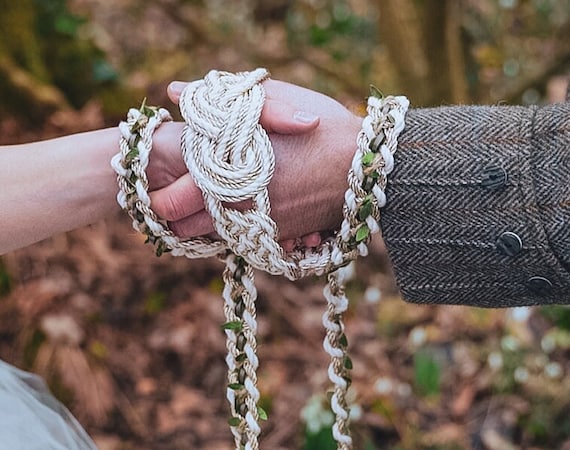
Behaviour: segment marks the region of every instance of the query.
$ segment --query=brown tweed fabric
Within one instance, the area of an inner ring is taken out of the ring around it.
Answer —
[[[395,168],[389,179],[386,193],[389,200],[381,218],[383,236],[390,254],[399,286],[406,300],[421,303],[440,303],[494,307],[570,303],[570,102],[542,107],[482,106],[446,107],[410,110],[406,117],[406,128],[400,137]],[[521,246],[509,252],[501,251],[501,238],[505,232],[520,239]],[[494,175],[497,182],[493,187],[487,183]]]

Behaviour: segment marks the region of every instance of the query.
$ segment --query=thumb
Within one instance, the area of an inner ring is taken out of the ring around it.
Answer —
[[[188,84],[187,82],[175,81],[173,81],[168,85],[167,90],[167,94],[169,98],[174,104],[178,104],[179,102],[180,97],[184,89]]]
[[[260,119],[260,123],[265,129],[269,133],[288,134],[292,135],[305,133],[314,130],[319,124],[320,120],[318,116],[306,111],[299,110],[284,102],[268,98],[265,102]]]
[[[289,104],[282,101],[269,98],[266,99],[260,119],[260,123],[268,133],[289,134],[302,134],[314,130],[318,126],[320,121],[319,117],[312,113],[294,108]],[[178,104],[181,95],[188,83],[179,81],[172,81],[167,88],[167,93],[169,98],[173,103]]]

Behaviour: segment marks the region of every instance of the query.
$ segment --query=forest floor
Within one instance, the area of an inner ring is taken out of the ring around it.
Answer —
[[[118,216],[5,255],[0,260],[0,359],[43,376],[56,396],[67,405],[103,450],[224,450],[233,448],[228,424],[229,410],[225,396],[225,336],[220,327],[224,321],[221,296],[223,264],[216,260],[191,260],[164,255],[158,259],[131,228],[127,216]],[[405,303],[398,294],[384,247],[375,239],[370,256],[356,262],[347,290],[351,304],[345,319],[349,350],[353,362],[351,398],[354,414],[352,427],[358,450],[433,450],[570,450],[570,309],[561,307],[496,310],[446,306],[422,306]],[[277,450],[309,449],[327,450],[331,448],[328,409],[327,356],[322,347],[323,279],[313,278],[294,282],[257,272],[259,339],[261,405],[270,416],[262,425],[261,448]],[[156,11],[142,16],[115,15],[111,5],[135,4],[139,2],[110,0],[92,20],[110,33],[103,36],[114,63],[121,57],[112,53],[122,44],[128,49],[160,42],[163,48],[149,50],[155,72],[131,72],[127,82],[165,103],[164,83],[152,81],[165,75],[166,65],[193,65],[195,71],[233,61],[237,66],[243,60],[235,49],[213,51],[203,44],[194,60],[177,55],[158,65],[165,46],[183,46],[174,27],[157,21]],[[0,144],[24,142],[109,125],[97,102],[92,102],[76,113],[53,116],[43,127],[34,129],[12,118],[0,122]],[[276,73],[293,81],[307,79],[308,65],[292,64]],[[274,45],[280,33],[275,39],[260,43],[260,47]],[[92,5],[92,0],[76,0],[77,5]]]
[[[62,235],[2,257],[3,291],[0,301],[0,358],[46,378],[56,396],[66,403],[102,449],[176,450],[181,449],[223,450],[233,448],[227,423],[229,411],[225,398],[225,339],[223,330],[221,262],[214,260],[191,260],[165,255],[158,259],[121,214],[109,220]],[[385,249],[375,240],[370,256],[357,262],[347,289],[351,304],[345,323],[354,367],[351,400],[356,414],[353,429],[359,449],[568,449],[570,445],[569,356],[568,310],[554,311],[547,309],[486,310],[463,307],[411,305],[404,302],[397,294]],[[327,421],[327,357],[322,348],[323,280],[315,278],[294,282],[257,272],[261,404],[270,416],[263,424],[262,447],[273,449],[330,449]],[[31,139],[19,124],[3,123],[6,141]],[[323,421],[325,431],[315,432]]]

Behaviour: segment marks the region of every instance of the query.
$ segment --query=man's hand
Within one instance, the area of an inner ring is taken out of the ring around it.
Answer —
[[[268,187],[272,208],[271,216],[276,222],[280,231],[281,244],[287,250],[292,249],[296,238],[303,236],[303,244],[310,247],[318,245],[321,231],[333,230],[339,227],[342,217],[343,196],[347,186],[346,177],[356,146],[356,137],[361,127],[361,120],[333,99],[313,91],[280,81],[268,80],[264,84],[266,91],[266,100],[260,122],[269,134],[274,148],[276,163],[275,173]],[[169,221],[169,226],[178,236],[185,238],[209,235],[214,231],[210,217],[204,209],[201,193],[194,183],[183,162],[179,150],[168,157],[164,155],[157,157],[156,170],[149,169],[153,209],[162,218]],[[156,133],[155,140],[172,139],[171,133],[181,133],[180,124],[170,124]],[[173,102],[177,102],[186,83],[174,82],[169,87],[168,93]],[[152,175],[162,173],[162,178]]]

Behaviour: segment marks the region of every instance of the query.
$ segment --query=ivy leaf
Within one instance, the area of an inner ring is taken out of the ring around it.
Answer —
[[[265,410],[262,408],[258,406],[257,408],[258,414],[260,419],[265,421],[268,420],[268,416]]]
[[[362,224],[362,226],[357,230],[356,235],[356,241],[359,243],[365,240],[369,237],[370,233],[370,231],[367,225],[366,224]]]
[[[221,326],[222,330],[230,330],[234,331],[239,332],[243,329],[243,323],[240,321],[231,321],[225,323]]]
[[[159,257],[165,252],[166,248],[164,245],[163,240],[159,241],[155,250],[155,253],[157,257]]]
[[[372,211],[372,203],[369,201],[365,200],[361,205],[359,209],[358,210],[358,216],[360,221],[364,221],[367,217],[371,215]]]
[[[371,165],[376,155],[372,152],[368,152],[364,154],[362,158],[362,164],[366,166],[367,166]]]
[[[380,89],[373,85],[370,85],[370,96],[376,97],[380,99],[383,99],[384,97],[383,93],[380,90]]]
[[[228,424],[232,427],[236,427],[240,425],[241,423],[241,419],[238,417],[230,417],[228,420]]]

